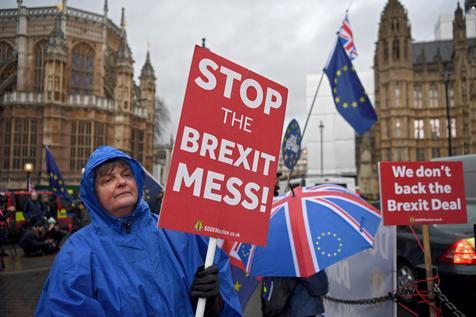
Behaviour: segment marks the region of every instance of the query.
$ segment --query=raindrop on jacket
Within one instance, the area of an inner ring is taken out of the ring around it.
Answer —
[[[56,258],[43,290],[34,316],[194,316],[194,309],[190,295],[191,285],[197,268],[204,263],[208,239],[202,237],[185,233],[157,228],[157,215],[152,214],[148,206],[142,198],[143,178],[143,170],[137,162],[125,154],[111,147],[100,147],[88,159],[81,183],[80,197],[90,213],[91,223],[74,234],[67,240]],[[132,214],[124,218],[117,218],[108,214],[98,201],[94,189],[94,169],[106,161],[114,158],[120,158],[128,162],[134,174],[139,191],[137,204]],[[233,289],[228,259],[218,248],[213,262],[220,268],[221,295],[224,301],[224,308],[220,316],[241,316],[241,309],[238,298]]]

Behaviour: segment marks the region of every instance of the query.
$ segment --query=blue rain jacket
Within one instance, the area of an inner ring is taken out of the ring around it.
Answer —
[[[204,263],[208,239],[202,237],[185,233],[157,228],[157,216],[151,213],[149,208],[142,198],[144,172],[138,163],[125,154],[111,147],[104,146],[97,149],[88,160],[81,183],[80,196],[89,212],[91,224],[84,227],[69,238],[59,252],[45,284],[34,316],[194,316],[194,309],[190,294],[191,285],[197,268]],[[122,158],[128,162],[135,176],[139,193],[137,206],[130,216],[123,218],[117,218],[109,215],[99,203],[94,191],[94,169],[104,162],[113,158]],[[234,290],[227,256],[217,248],[214,262],[220,269],[219,275],[224,308],[220,316],[241,316],[241,306]]]

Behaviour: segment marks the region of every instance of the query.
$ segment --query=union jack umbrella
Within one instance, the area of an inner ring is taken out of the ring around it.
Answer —
[[[267,242],[265,247],[246,244],[239,245],[238,253],[247,271],[254,276],[281,276],[308,277],[321,270],[354,254],[373,247],[374,239],[382,219],[379,211],[358,196],[343,187],[335,185],[321,185],[294,189],[294,196],[291,192],[275,198],[272,205]]]

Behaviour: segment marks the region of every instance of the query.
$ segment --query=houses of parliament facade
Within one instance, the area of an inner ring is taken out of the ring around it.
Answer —
[[[22,0],[17,0],[17,8],[0,9],[0,189],[25,189],[25,163],[33,164],[31,179],[33,184],[47,184],[45,149],[46,144],[54,157],[66,184],[77,185],[88,157],[97,146],[106,144],[114,146],[131,155],[143,164],[147,170],[152,170],[153,158],[153,134],[156,79],[148,52],[140,74],[138,86],[134,81],[133,56],[128,44],[123,8],[120,26],[114,24],[108,17],[108,4],[105,0],[102,15],[67,6],[66,0],[56,7],[25,7]]]
[[[427,42],[413,42],[407,12],[398,0],[389,0],[381,15],[374,59],[375,104],[378,120],[371,130],[357,139],[357,158],[359,191],[369,198],[378,199],[378,161],[426,161],[440,157],[476,153],[476,39],[467,37],[465,16],[459,3],[454,13],[452,39]],[[469,1],[465,1],[465,11],[471,10]]]

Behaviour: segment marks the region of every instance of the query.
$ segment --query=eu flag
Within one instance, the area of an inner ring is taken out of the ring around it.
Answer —
[[[232,276],[234,289],[238,295],[243,311],[245,310],[246,305],[259,283],[259,280],[244,272],[241,269],[234,265],[230,265],[231,269]]]
[[[72,199],[68,193],[65,188],[63,179],[59,169],[51,153],[46,144],[46,156],[47,172],[49,176],[49,185],[50,189],[55,195],[63,197],[67,199]]]
[[[149,172],[144,169],[145,174],[144,181],[144,193],[143,197],[149,206],[150,210],[154,213],[159,214],[161,206],[163,194],[163,186],[156,180],[154,178]]]
[[[340,41],[337,40],[334,51],[324,71],[328,78],[337,110],[342,116],[354,129],[360,135],[367,131],[377,120],[377,116],[373,107],[361,83],[353,66]]]
[[[249,299],[252,295],[259,283],[259,280],[244,272],[244,266],[242,262],[241,258],[238,254],[243,244],[235,241],[228,240],[224,240],[218,239],[217,244],[225,253],[229,255],[231,271],[232,275],[234,289],[238,296],[241,305],[244,312],[247,303]],[[245,251],[242,250],[241,252],[248,253],[245,249]],[[245,248],[249,248],[249,246],[245,246]]]

